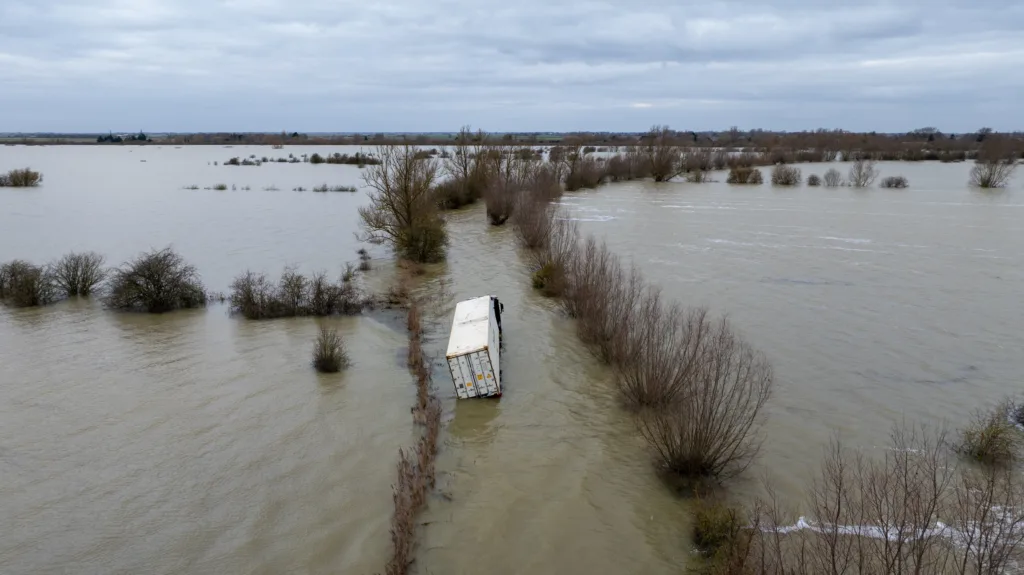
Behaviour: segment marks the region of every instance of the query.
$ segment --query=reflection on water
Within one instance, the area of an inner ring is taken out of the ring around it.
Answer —
[[[226,306],[157,316],[113,314],[91,300],[73,300],[43,309],[0,311],[0,564],[2,573],[374,573],[385,563],[396,450],[412,442],[413,385],[405,366],[406,334],[398,317],[384,312],[325,320],[345,336],[354,365],[342,375],[318,375],[308,364],[319,321],[308,318],[253,323],[229,316]],[[1019,293],[1024,293],[1024,205],[1016,189],[989,195],[965,189],[967,165],[883,164],[882,174],[903,173],[913,187],[903,191],[746,188],[717,185],[622,183],[565,197],[584,230],[602,235],[676,300],[729,313],[739,329],[773,361],[778,379],[760,465],[730,489],[737,497],[754,491],[759,471],[770,470],[784,496],[795,496],[833,429],[857,447],[881,446],[893,418],[966,420],[970,410],[1012,392],[1022,370]],[[446,283],[452,292],[433,304],[425,346],[445,409],[438,493],[429,502],[417,564],[421,573],[678,573],[688,560],[686,507],[656,478],[629,416],[616,401],[610,376],[582,347],[553,302],[534,294],[510,229],[488,226],[480,205],[450,215],[450,260],[422,277],[426,291]],[[45,186],[26,194],[0,194],[0,260],[22,257],[42,262],[73,249],[96,249],[116,263],[142,250],[171,243],[198,268],[211,289],[225,290],[233,276],[247,268],[277,273],[286,264],[333,271],[355,256],[356,210],[366,195],[263,192],[263,186],[359,185],[359,170],[353,166],[267,165],[259,167],[215,167],[206,163],[232,156],[275,155],[267,148],[47,148],[3,148],[0,165],[29,165],[46,173]],[[492,293],[505,303],[504,397],[496,401],[457,402],[442,360],[454,301]],[[184,184],[249,184],[253,192],[180,190]],[[393,271],[384,262],[365,279],[370,286],[385,286]]]

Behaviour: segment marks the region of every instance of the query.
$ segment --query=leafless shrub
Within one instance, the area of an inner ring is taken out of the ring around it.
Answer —
[[[33,171],[28,167],[23,169],[15,169],[10,171],[5,174],[0,174],[0,187],[35,187],[39,185],[43,179],[42,175],[38,172]]]
[[[605,176],[605,172],[601,165],[593,157],[581,156],[570,163],[567,169],[564,181],[564,186],[566,191],[576,191],[582,189],[591,189],[595,188],[601,184]],[[571,150],[565,157],[572,158],[576,153]]]
[[[759,185],[763,183],[763,175],[759,169],[752,167],[735,166],[730,168],[727,179],[727,183],[734,184],[752,184]]]
[[[831,168],[825,172],[823,179],[824,185],[831,188],[842,186],[842,177],[840,172],[834,168]]]
[[[344,341],[335,329],[330,329],[325,326],[321,326],[313,351],[313,365],[318,372],[325,373],[336,373],[350,365],[350,359],[344,345]]]
[[[593,268],[590,283],[585,286],[574,284],[575,290],[565,293],[567,297],[581,298],[576,304],[577,330],[581,341],[591,347],[603,362],[614,365],[622,361],[622,354],[627,350],[626,339],[627,330],[623,327],[632,323],[644,289],[644,281],[638,269],[634,267],[627,271],[603,243],[598,246],[594,261],[598,264]],[[591,256],[590,242],[586,242],[583,249],[584,257]]]
[[[530,190],[526,193],[521,194],[516,198],[518,202],[512,217],[513,226],[520,243],[523,247],[530,249],[536,249],[544,247],[548,241],[551,229],[552,217],[548,202],[540,197],[534,190]]]
[[[903,189],[909,186],[908,180],[903,176],[889,176],[881,180],[879,187],[890,189]]]
[[[1001,188],[1005,186],[1011,177],[1016,167],[1014,160],[991,158],[986,160],[979,159],[971,169],[969,182],[970,186],[978,188]]]
[[[206,305],[206,294],[195,267],[186,263],[180,255],[169,247],[141,254],[112,271],[104,301],[108,307],[126,311],[142,311],[152,313],[160,313],[181,309],[201,307]]]
[[[772,184],[778,186],[798,186],[801,182],[802,178],[800,169],[790,166],[782,164],[778,164],[773,169],[771,175]]]
[[[761,411],[771,394],[774,381],[771,367],[764,356],[752,348],[736,334],[725,318],[710,323],[704,318],[699,322],[705,331],[698,348],[695,368],[685,396],[666,408],[643,410],[638,418],[640,432],[654,452],[662,469],[671,475],[684,480],[722,480],[737,474],[748,466],[760,447],[759,431]]]
[[[533,287],[549,297],[562,296],[566,288],[566,275],[568,266],[575,256],[579,241],[578,226],[562,212],[551,209],[547,212],[546,237],[542,245],[536,247],[531,253],[533,271],[532,278]]]
[[[875,161],[862,158],[858,158],[853,163],[848,174],[848,181],[851,186],[857,188],[863,188],[871,186],[878,176],[878,172]]]
[[[821,177],[816,174],[811,174],[807,180],[807,185],[811,187],[816,187],[821,186],[822,182]]]
[[[59,288],[52,270],[46,266],[37,266],[23,260],[14,260],[0,266],[0,301],[13,307],[33,307],[47,305],[53,303],[59,299]]]
[[[382,163],[368,167],[363,178],[370,189],[370,205],[358,208],[365,235],[364,239],[370,243],[390,245],[400,257],[423,263],[443,260],[448,239],[443,220],[440,216],[432,188],[438,170],[437,159],[420,160],[415,158],[416,148],[406,145],[402,146],[383,146],[378,149],[376,155]]]
[[[624,332],[619,340],[623,348],[617,355],[616,375],[619,391],[626,405],[632,409],[657,408],[669,408],[692,392],[696,371],[702,367],[702,358],[709,340],[711,325],[704,308],[687,310],[677,305],[664,302],[657,290],[648,289],[637,304],[634,314],[621,325]]]
[[[90,295],[94,288],[102,282],[107,272],[103,269],[104,257],[96,252],[88,252],[86,253],[68,253],[52,265],[51,269],[57,286],[69,297]]]
[[[314,273],[308,278],[290,267],[285,269],[276,285],[269,280],[266,274],[247,271],[233,279],[229,300],[232,311],[253,320],[303,316],[327,316],[335,314],[355,314],[362,310],[363,302],[351,279],[355,269],[349,266],[339,282],[333,283],[322,270]]]

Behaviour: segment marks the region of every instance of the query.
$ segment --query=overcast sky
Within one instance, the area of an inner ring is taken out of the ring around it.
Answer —
[[[888,131],[934,126],[957,133],[981,128],[1024,129],[1024,0],[925,0],[833,2],[828,0],[708,0],[694,4],[671,0],[361,0],[0,0],[0,131],[452,131],[465,124],[496,131],[641,130],[655,123],[682,129],[756,128],[798,130],[820,127]]]

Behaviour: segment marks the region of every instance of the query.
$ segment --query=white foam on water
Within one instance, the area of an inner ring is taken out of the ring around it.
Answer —
[[[859,244],[865,244],[873,242],[869,239],[853,238],[838,237],[830,236],[819,236],[818,239],[822,239],[826,240],[837,241],[848,243]]]

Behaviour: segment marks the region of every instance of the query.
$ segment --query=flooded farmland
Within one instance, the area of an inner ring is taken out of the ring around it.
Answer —
[[[396,450],[410,443],[413,387],[403,359],[406,334],[385,312],[327,320],[307,318],[252,322],[229,316],[226,305],[156,316],[118,315],[86,299],[33,310],[0,309],[0,528],[0,573],[375,573],[386,559]],[[882,175],[906,175],[909,190],[787,189],[706,184],[632,182],[564,196],[563,201],[586,232],[599,235],[674,299],[723,313],[774,363],[777,382],[758,465],[729,487],[738,498],[756,491],[759,474],[769,471],[785,495],[796,497],[833,431],[866,450],[885,444],[889,425],[896,419],[963,424],[972,411],[1020,390],[1024,277],[1024,201],[1018,181],[1002,192],[969,191],[966,164],[880,164]],[[449,288],[427,334],[427,353],[441,355],[454,301],[483,293],[497,294],[505,304],[505,396],[499,401],[456,401],[442,370],[435,379],[445,411],[437,491],[423,518],[417,566],[420,573],[679,573],[689,557],[687,508],[657,479],[606,372],[583,348],[552,302],[535,294],[510,229],[487,226],[481,204],[449,215],[449,263],[430,268],[421,289]],[[213,290],[226,291],[232,278],[247,268],[277,274],[285,265],[336,273],[358,250],[356,208],[365,203],[365,189],[354,193],[294,192],[294,187],[361,185],[356,166],[265,163],[261,167],[212,165],[234,157],[354,151],[340,148],[0,147],[0,169],[28,166],[45,173],[40,189],[0,191],[0,259],[51,260],[71,250],[96,250],[116,264],[142,251],[173,244]],[[317,375],[309,366],[309,351],[320,320],[337,327],[349,343],[355,366],[338,376]],[[372,248],[376,268],[364,281],[384,286],[392,265],[385,251]],[[801,164],[805,176],[826,167]]]

